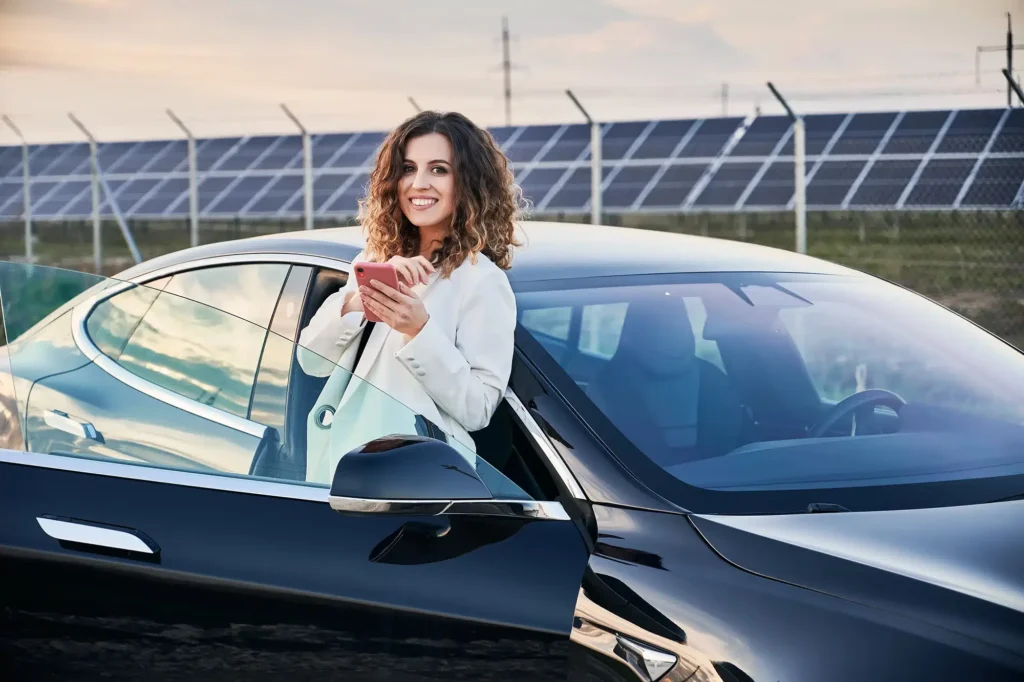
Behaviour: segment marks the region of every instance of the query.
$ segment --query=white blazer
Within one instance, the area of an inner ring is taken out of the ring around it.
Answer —
[[[445,280],[435,271],[426,285],[420,284],[412,289],[422,300],[430,319],[412,340],[380,323],[375,324],[357,367],[352,366],[366,321],[361,311],[340,316],[345,296],[357,287],[354,275],[341,290],[328,297],[299,337],[298,362],[307,375],[331,376],[309,416],[307,427],[307,480],[329,484],[339,457],[371,439],[394,433],[414,434],[413,415],[421,415],[441,427],[460,450],[476,451],[470,433],[488,425],[501,400],[510,377],[517,315],[516,302],[506,274],[483,254],[477,254],[476,264],[467,259]],[[315,415],[324,405],[337,410],[329,429],[316,422]],[[363,251],[352,262],[366,259]],[[374,387],[366,391],[364,381]]]

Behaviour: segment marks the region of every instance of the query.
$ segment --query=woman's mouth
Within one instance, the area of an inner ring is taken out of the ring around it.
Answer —
[[[438,199],[430,197],[410,197],[410,202],[415,209],[426,209],[431,207],[437,203]]]

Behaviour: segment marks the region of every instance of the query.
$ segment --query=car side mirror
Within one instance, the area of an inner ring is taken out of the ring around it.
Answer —
[[[432,438],[419,436],[389,436],[374,440],[343,456],[337,464],[329,496],[329,505],[336,511],[347,514],[423,516],[460,515],[512,517],[530,519],[570,520],[559,502],[531,500],[525,493],[493,495],[492,490],[508,490],[515,486],[479,457],[475,466],[448,444]]]

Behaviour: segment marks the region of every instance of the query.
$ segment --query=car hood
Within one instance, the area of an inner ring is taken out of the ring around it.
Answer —
[[[1024,651],[1024,522],[1024,500],[976,505],[927,509],[787,515],[743,516],[690,515],[692,523],[721,557],[748,571],[912,617],[916,617],[1017,652]]]

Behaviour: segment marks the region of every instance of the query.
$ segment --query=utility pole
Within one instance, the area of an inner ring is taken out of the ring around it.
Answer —
[[[1013,44],[1012,23],[1011,14],[1007,11],[1007,35],[1006,52],[1008,77],[1009,79],[1007,93],[1007,107],[1012,107],[1012,99],[1013,91],[1012,87],[1013,79]]]
[[[975,80],[976,86],[981,86],[981,57],[982,53],[993,52],[1005,52],[1006,56],[1006,69],[1011,75],[1011,81],[1013,78],[1013,51],[1024,49],[1024,45],[1015,45],[1013,41],[1012,24],[1012,15],[1007,11],[1007,33],[1005,45],[976,46],[975,59]],[[1007,96],[1007,105],[1012,107],[1012,98],[1013,92],[1008,83]]]
[[[32,226],[31,179],[29,160],[29,145],[20,130],[8,116],[4,115],[3,120],[19,138],[22,144],[23,190],[23,204],[25,239],[25,251],[26,261],[29,265],[34,263],[34,239]]]
[[[770,81],[767,86],[786,111],[794,125],[794,172],[795,194],[796,251],[805,255],[807,248],[806,221],[806,192],[805,153],[805,130],[803,118],[795,114],[787,102]]]
[[[304,176],[304,200],[305,230],[312,230],[314,226],[313,221],[314,216],[313,195],[313,181],[312,160],[311,139],[308,131],[305,127],[283,102],[280,106],[285,113],[299,129],[302,137]]]
[[[507,16],[502,16],[502,39],[503,61],[504,87],[505,119],[506,126],[511,126],[511,66],[508,23]]]
[[[600,124],[593,119],[572,92],[567,89],[566,93],[583,115],[590,127],[591,133],[591,210],[592,224],[600,225],[602,216],[602,184],[603,180],[602,173],[602,136]]]
[[[190,244],[193,248],[199,245],[198,195],[197,176],[196,141],[191,131],[171,109],[166,109],[167,113],[174,123],[180,127],[186,135],[187,143],[187,156],[189,179],[190,221]]]
[[[1011,77],[1007,69],[1003,69],[1002,72],[1005,78],[1007,79],[1009,86],[1019,99],[1021,104],[1024,105],[1024,90],[1022,90],[1020,84]]]

